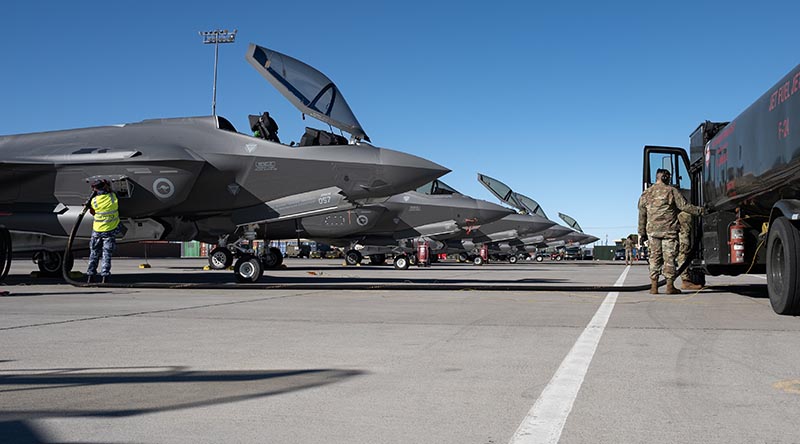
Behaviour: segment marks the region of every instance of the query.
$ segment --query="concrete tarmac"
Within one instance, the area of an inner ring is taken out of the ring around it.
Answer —
[[[673,296],[621,291],[611,303],[605,292],[567,292],[558,290],[559,283],[615,284],[628,267],[618,263],[576,262],[469,265],[449,263],[400,271],[388,266],[343,267],[340,260],[287,260],[285,270],[268,271],[268,277],[301,279],[485,281],[543,282],[554,286],[552,291],[533,292],[425,291],[80,289],[53,280],[28,278],[32,264],[17,260],[5,287],[12,295],[0,297],[0,442],[83,443],[506,443],[510,442],[613,443],[707,442],[712,443],[800,443],[794,421],[800,414],[800,355],[791,351],[800,341],[800,319],[776,316],[770,308],[763,276],[709,278],[709,289]],[[545,405],[551,389],[575,349],[588,366],[583,378],[565,379],[577,389],[555,437],[510,441],[535,405]],[[115,278],[148,281],[154,276],[232,282],[232,271],[202,272],[203,260],[151,260],[152,269],[137,269],[141,260],[114,259]],[[647,283],[647,266],[639,262],[628,269],[623,285]],[[600,336],[595,351],[583,354],[578,344],[588,331]],[[587,328],[602,305],[611,310],[607,324]]]

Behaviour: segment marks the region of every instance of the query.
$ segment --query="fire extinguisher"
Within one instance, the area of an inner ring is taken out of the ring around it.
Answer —
[[[418,242],[417,249],[417,254],[418,266],[422,267],[427,265],[429,261],[429,245],[427,241]]]
[[[744,233],[745,227],[741,219],[737,218],[729,227],[729,241],[728,243],[730,247],[730,263],[732,264],[745,263],[745,248]]]
[[[486,244],[482,244],[479,252],[480,256],[484,261],[488,261],[488,245]]]

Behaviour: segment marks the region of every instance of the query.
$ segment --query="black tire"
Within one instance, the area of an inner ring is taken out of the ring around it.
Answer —
[[[777,314],[794,316],[800,314],[800,232],[785,217],[780,217],[771,223],[769,233],[767,249],[767,280],[769,297],[773,309]]]
[[[269,250],[271,252],[277,257],[277,264],[276,268],[281,266],[283,263],[284,256],[280,249],[276,247],[270,247]]]
[[[9,273],[12,260],[12,254],[13,250],[12,245],[12,240],[9,231],[5,228],[0,228],[0,283],[3,282]]]
[[[208,260],[210,268],[216,270],[221,270],[230,267],[233,263],[234,258],[233,255],[229,249],[224,247],[214,247],[209,254]]]
[[[543,262],[544,258],[542,255],[538,255],[535,257],[535,261],[538,262]]]
[[[384,254],[373,254],[369,256],[371,266],[372,265],[381,265],[385,264],[386,260],[386,255]]]
[[[516,255],[512,255],[508,257],[508,262],[511,264],[515,264],[518,262],[518,258]]]
[[[457,258],[458,262],[468,262],[470,259],[468,254],[466,253],[459,253]]]
[[[244,283],[255,283],[260,279],[263,273],[263,267],[260,259],[252,256],[247,255],[239,258],[234,266],[234,272],[237,282]]]
[[[360,252],[353,250],[348,250],[345,254],[345,261],[346,265],[353,266],[360,264],[363,258]]]
[[[410,264],[409,257],[405,255],[399,255],[394,257],[394,266],[396,269],[405,270],[409,268]]]
[[[272,249],[268,249],[261,257],[261,262],[264,269],[275,269],[279,267],[282,259],[279,253],[277,255]]]
[[[74,263],[74,259],[72,255],[67,256],[66,262],[63,259],[63,254],[58,251],[51,252],[47,251],[40,251],[37,255],[37,264],[41,274],[44,276],[53,277],[61,277],[63,274],[63,269],[67,267],[67,274],[71,271]]]
[[[562,261],[563,259],[563,258],[560,254],[558,257],[557,255],[555,260],[558,261]]]
[[[475,256],[473,259],[473,264],[477,266],[482,266],[485,262],[485,261],[482,256]]]

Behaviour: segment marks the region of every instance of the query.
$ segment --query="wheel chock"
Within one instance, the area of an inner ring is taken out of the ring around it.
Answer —
[[[139,264],[138,268],[143,269],[147,269],[151,268],[151,265],[149,264]]]
[[[211,269],[212,268],[208,265],[207,265],[203,267],[203,270],[206,271],[210,271]]]

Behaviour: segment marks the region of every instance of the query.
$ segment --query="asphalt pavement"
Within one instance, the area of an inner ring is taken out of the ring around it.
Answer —
[[[800,413],[800,355],[791,351],[800,341],[800,319],[776,316],[770,308],[763,276],[709,277],[709,289],[672,296],[633,292],[561,291],[559,285],[641,285],[648,282],[646,264],[584,262],[469,265],[448,263],[402,271],[387,266],[344,267],[339,260],[286,260],[287,269],[268,271],[264,279],[430,282],[538,282],[554,287],[546,291],[392,290],[319,290],[76,288],[51,279],[29,277],[31,263],[16,261],[0,304],[0,442],[83,443],[490,443],[559,442],[563,443],[800,442],[794,422]],[[122,281],[179,280],[233,282],[232,271],[202,271],[203,260],[150,260],[151,268],[141,270],[137,259],[114,259],[115,278]]]

